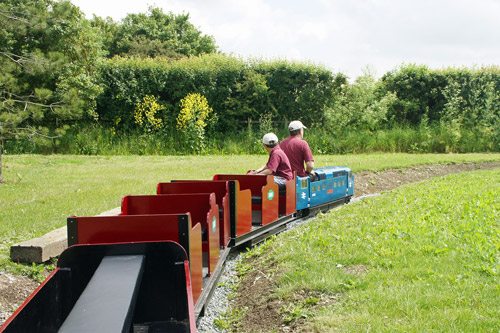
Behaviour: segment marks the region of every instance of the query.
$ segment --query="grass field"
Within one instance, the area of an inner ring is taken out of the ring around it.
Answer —
[[[154,194],[157,182],[175,179],[209,179],[216,173],[244,173],[249,169],[254,169],[263,165],[267,159],[267,155],[185,156],[98,156],[48,155],[2,155],[4,184],[0,184],[0,270],[9,260],[9,249],[11,244],[37,237],[65,225],[67,216],[91,216],[119,206],[122,197],[129,194]],[[424,154],[420,155],[404,154],[372,154],[368,155],[324,155],[316,156],[316,166],[339,165],[350,166],[354,171],[369,170],[378,170],[433,163],[452,163],[500,160],[500,154]]]
[[[265,156],[234,158],[230,156],[178,157],[140,157],[136,156],[114,157],[95,157],[56,155],[20,155],[3,157],[5,184],[0,185],[0,245],[0,265],[6,261],[11,244],[33,238],[65,225],[67,216],[91,216],[116,207],[120,206],[122,197],[129,194],[155,194],[157,182],[175,179],[209,179],[216,173],[244,173],[246,165],[256,167],[264,161]]]
[[[257,268],[270,276],[277,274],[276,284],[268,300],[281,299],[288,305],[282,308],[282,316],[291,322],[306,318],[302,331],[330,332],[335,331],[356,332],[360,331],[443,332],[498,332],[500,328],[500,309],[497,304],[500,297],[500,170],[478,171],[452,175],[402,187],[377,197],[368,198],[330,212],[275,239],[264,247],[270,251],[258,259],[263,263]],[[310,295],[298,299],[296,295]]]

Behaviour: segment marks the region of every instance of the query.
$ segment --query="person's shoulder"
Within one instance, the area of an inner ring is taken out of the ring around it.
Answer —
[[[308,146],[309,148],[309,145],[307,141],[303,140],[302,141],[304,146]]]
[[[299,137],[295,135],[292,135],[282,140],[281,144],[282,143],[286,143],[284,144],[288,145],[297,144],[295,143],[303,140],[299,138]]]
[[[272,149],[270,153],[273,154],[281,154],[283,153],[284,155],[284,151],[281,149],[280,145],[275,146],[273,149]]]
[[[279,152],[283,152],[280,146],[278,145],[276,145],[270,152],[270,153],[268,154],[273,155],[279,154]]]
[[[280,145],[284,143],[286,144],[291,140],[292,136],[290,136],[284,139],[280,142]]]
[[[282,149],[278,149],[276,153],[280,155],[283,158],[287,160],[288,160],[288,158],[285,152],[285,151],[282,150]]]
[[[277,153],[281,154],[285,154],[285,153],[282,148],[278,145],[277,144],[275,151]]]
[[[297,143],[303,146],[309,146],[308,142],[306,140],[303,139],[299,140],[301,142]]]

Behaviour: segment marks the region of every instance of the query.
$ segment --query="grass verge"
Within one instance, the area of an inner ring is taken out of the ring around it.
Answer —
[[[369,198],[333,211],[276,238],[270,251],[262,260],[275,271],[281,272],[269,298],[283,300],[282,319],[287,325],[302,319],[301,330],[322,332],[336,330],[343,331],[498,331],[500,327],[500,311],[497,305],[500,294],[500,197],[499,170],[491,171],[478,171],[447,176],[403,187],[378,197]]]

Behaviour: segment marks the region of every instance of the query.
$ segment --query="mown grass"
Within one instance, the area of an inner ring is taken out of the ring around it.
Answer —
[[[448,176],[406,186],[380,196],[366,199],[330,212],[277,238],[269,248],[273,249],[264,261],[277,264],[276,271],[283,271],[272,296],[291,301],[297,294],[314,295],[289,309],[284,308],[283,317],[288,321],[307,317],[304,331],[399,331],[410,332],[433,331],[456,331],[463,332],[496,331],[500,330],[500,309],[497,304],[500,297],[500,184],[500,170],[478,171]]]
[[[3,158],[3,175],[6,183],[0,185],[0,228],[0,265],[6,261],[11,244],[37,237],[66,224],[66,218],[70,216],[92,216],[121,205],[121,197],[130,194],[155,194],[157,182],[175,179],[209,179],[216,173],[242,173],[246,171],[245,166],[251,166],[256,158],[248,156],[235,159],[230,156],[211,156],[197,157],[193,156],[157,157],[122,156],[118,157],[96,157],[57,155],[10,155]]]
[[[65,225],[67,216],[91,216],[119,206],[123,196],[130,194],[154,194],[157,182],[175,179],[210,179],[215,173],[243,173],[250,169],[258,168],[266,162],[267,155],[220,155],[198,156],[87,156],[65,155],[2,155],[4,184],[0,184],[0,269],[8,262],[10,245],[39,236]],[[432,163],[455,163],[500,160],[500,154],[425,154],[421,155],[401,154],[366,154],[364,155],[316,155],[316,166],[341,165],[350,166],[354,171],[369,170],[378,170]]]

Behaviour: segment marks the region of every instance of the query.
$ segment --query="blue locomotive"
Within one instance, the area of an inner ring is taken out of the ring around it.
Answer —
[[[297,203],[296,208],[301,215],[306,215],[311,208],[317,208],[323,205],[329,205],[340,200],[348,202],[354,194],[354,176],[350,168],[342,166],[336,166],[334,167],[326,167],[314,169],[318,177],[317,181],[311,182],[310,177],[297,177],[296,190]]]

